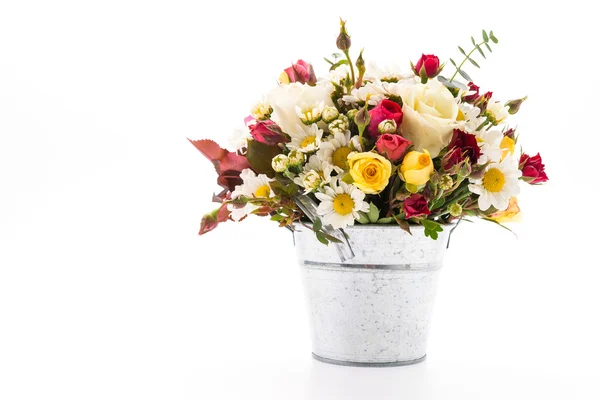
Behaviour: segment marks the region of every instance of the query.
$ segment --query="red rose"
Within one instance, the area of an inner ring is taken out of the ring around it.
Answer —
[[[290,82],[297,82],[311,85],[315,85],[317,80],[314,70],[311,64],[303,60],[299,60],[290,67],[289,67],[284,70],[288,77]]]
[[[422,54],[421,58],[419,59],[414,67],[414,73],[419,76],[423,76],[424,75],[429,78],[434,78],[439,72],[439,68],[440,64],[438,56],[432,55],[428,55]]]
[[[287,138],[283,134],[280,128],[277,124],[269,120],[264,121],[259,121],[254,124],[249,126],[250,133],[253,138],[257,141],[269,145],[276,145],[279,143],[288,142]]]
[[[376,143],[377,152],[382,155],[386,156],[391,162],[396,162],[400,160],[404,155],[407,149],[411,144],[411,142],[399,135],[393,134],[382,134],[378,139]]]
[[[442,158],[442,166],[446,172],[456,165],[462,162],[468,157],[470,165],[476,163],[481,154],[481,151],[475,135],[464,132],[458,129],[454,129],[452,138],[448,146],[449,152]]]
[[[368,135],[375,140],[379,136],[378,125],[385,120],[394,120],[397,126],[400,126],[403,117],[403,113],[400,105],[397,103],[387,99],[383,99],[377,106],[369,111],[370,121],[367,130]]]
[[[535,156],[531,157],[525,154],[522,155],[520,159],[519,166],[522,172],[522,175],[525,181],[531,184],[542,183],[548,181],[548,178],[545,172],[545,166],[542,162],[541,155],[540,157],[539,153]]]
[[[413,194],[404,201],[404,212],[406,219],[411,218],[424,216],[430,214],[430,211],[428,207],[428,203],[426,198],[421,194]]]
[[[464,96],[463,99],[466,102],[471,103],[475,101],[479,96],[479,91],[480,87],[471,82],[468,83],[469,90],[470,92],[474,92],[474,93],[467,96]]]

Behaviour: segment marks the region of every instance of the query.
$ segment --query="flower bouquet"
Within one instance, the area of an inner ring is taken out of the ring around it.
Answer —
[[[527,97],[502,102],[489,91],[482,91],[464,69],[466,64],[479,68],[476,56],[486,57],[498,40],[492,31],[483,31],[480,41],[472,37],[469,50],[458,47],[462,59],[441,63],[437,56],[424,54],[404,72],[397,68],[382,68],[370,62],[367,67],[361,51],[355,60],[350,55],[351,41],[343,20],[336,43],[340,52],[325,60],[330,66],[328,75],[318,79],[311,64],[301,60],[285,69],[279,77],[279,83],[252,108],[229,151],[208,140],[191,141],[195,147],[213,162],[222,191],[213,197],[221,206],[202,218],[200,235],[212,230],[220,223],[230,220],[240,221],[252,214],[266,217],[293,231],[307,290],[313,328],[313,350],[316,357],[329,362],[395,365],[415,362],[423,359],[434,288],[448,236],[447,226],[455,226],[459,220],[477,217],[500,224],[519,214],[517,199],[520,183],[539,184],[548,180],[540,155],[531,156],[518,149],[518,133],[506,123],[518,111]],[[332,252],[329,243],[333,241],[339,253]]]

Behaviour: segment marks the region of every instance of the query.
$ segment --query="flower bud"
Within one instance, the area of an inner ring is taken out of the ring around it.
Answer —
[[[314,105],[305,103],[303,103],[299,106],[295,107],[297,115],[300,119],[305,125],[311,125],[321,120],[321,117],[324,106],[324,102],[322,100],[318,105]]]
[[[311,170],[306,173],[302,180],[302,185],[306,189],[310,191],[311,191],[319,187],[323,181],[321,175],[315,170]]]
[[[345,24],[346,22],[340,19],[340,33],[338,37],[337,36],[336,44],[338,48],[339,49],[345,52],[349,50],[351,45],[351,41],[347,31],[346,32]]]
[[[281,173],[286,171],[289,165],[289,158],[285,155],[283,154],[279,154],[272,159],[272,167],[275,172],[277,172]]]
[[[288,162],[289,162],[288,166],[291,167],[295,167],[303,165],[306,159],[306,157],[304,153],[294,150],[292,150],[288,155]]]
[[[462,206],[461,205],[457,203],[454,203],[449,206],[448,210],[451,216],[452,215],[454,217],[458,217],[462,214],[463,210]]]
[[[332,122],[336,119],[338,118],[339,114],[338,110],[334,107],[330,106],[326,106],[323,110],[321,114],[322,121],[328,124]]]
[[[454,183],[452,177],[449,175],[445,174],[441,176],[439,185],[441,189],[446,190],[450,190],[452,187]]]
[[[390,119],[386,119],[386,120],[381,121],[378,126],[378,132],[382,134],[391,134],[395,133],[397,129],[397,125],[395,121]]]
[[[352,121],[354,122],[355,120],[356,114],[357,116],[358,110],[356,109],[350,109],[346,114],[347,118]]]
[[[522,103],[527,99],[527,95],[523,98],[509,101],[504,105],[509,107],[508,111],[510,115],[516,114],[519,110]]]
[[[273,111],[272,107],[268,104],[262,101],[261,101],[259,102],[258,102],[251,108],[250,113],[251,111],[251,116],[258,121],[266,120],[266,119],[270,118],[271,114]]]
[[[349,122],[348,118],[344,115],[340,114],[337,119],[331,122],[328,126],[330,133],[334,134],[337,132],[345,133],[349,128]]]

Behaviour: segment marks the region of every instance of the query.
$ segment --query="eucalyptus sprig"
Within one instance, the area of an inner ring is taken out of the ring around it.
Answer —
[[[470,77],[462,68],[467,60],[473,65],[478,68],[480,68],[479,64],[471,57],[475,51],[478,51],[485,60],[486,56],[485,53],[481,46],[485,46],[485,47],[491,54],[492,50],[489,43],[490,41],[497,45],[498,41],[493,32],[494,31],[489,31],[489,33],[482,29],[482,41],[478,44],[472,35],[471,40],[474,48],[467,54],[461,46],[457,46],[462,55],[465,57],[459,65],[451,58],[450,59],[451,64],[456,68],[455,72],[449,80],[450,84],[456,77],[459,73],[464,79],[468,81],[473,81]]]

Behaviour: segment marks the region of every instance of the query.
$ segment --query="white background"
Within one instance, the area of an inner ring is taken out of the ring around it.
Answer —
[[[525,2],[384,2],[264,1],[239,3],[184,1],[0,1],[0,399],[533,399],[592,399],[600,397],[599,267],[597,226],[598,148],[597,20],[582,0],[532,6]],[[519,237],[483,222],[460,227],[453,238],[438,293],[427,361],[416,366],[380,370],[337,367],[312,361],[302,290],[290,234],[257,217],[238,225],[230,223],[205,236],[196,237],[201,215],[213,208],[209,197],[217,189],[213,167],[187,142],[186,137],[225,139],[247,114],[251,103],[274,85],[279,72],[300,57],[313,62],[318,72],[326,72],[322,57],[334,52],[339,16],[347,17],[355,54],[364,45],[366,59],[407,64],[423,52],[458,58],[457,43],[468,48],[471,34],[479,37],[481,28],[493,29],[501,41],[479,70],[469,70],[479,85],[505,99],[529,96],[516,120],[527,153],[541,152],[551,181],[545,187],[525,187],[521,200],[523,223],[513,226]]]

